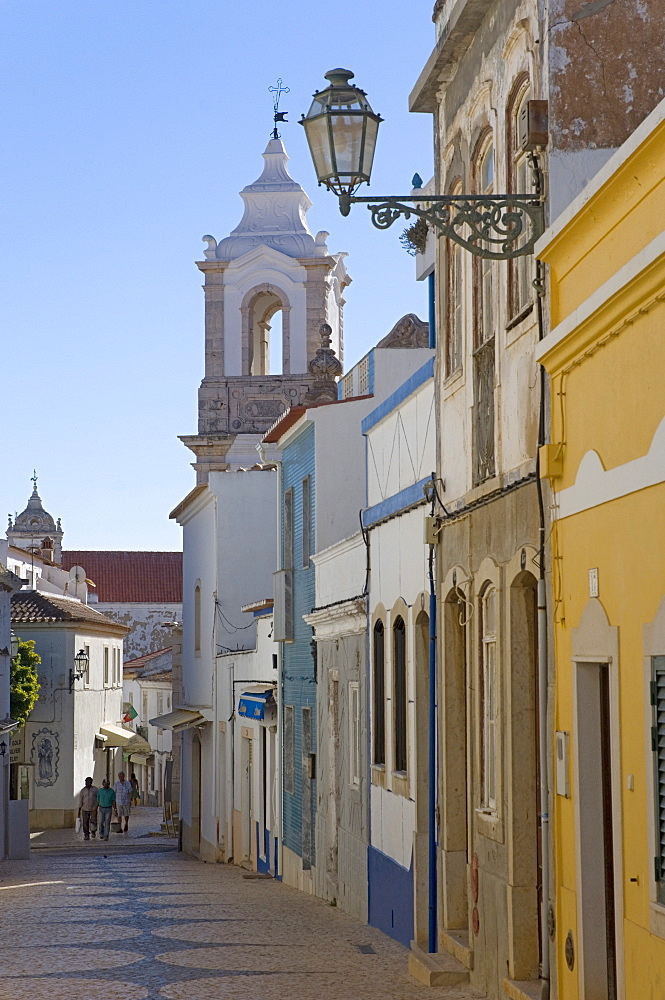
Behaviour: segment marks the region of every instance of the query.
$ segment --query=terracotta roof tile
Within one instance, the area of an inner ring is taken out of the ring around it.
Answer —
[[[71,622],[88,622],[101,625],[106,624],[129,631],[125,626],[121,626],[116,622],[88,606],[71,598],[43,594],[36,591],[20,591],[11,597],[11,612],[12,624],[26,623]]]
[[[85,569],[87,577],[96,584],[95,592],[100,603],[182,603],[182,552],[104,551],[69,550],[62,553],[62,568],[68,570],[75,565],[80,565]]]

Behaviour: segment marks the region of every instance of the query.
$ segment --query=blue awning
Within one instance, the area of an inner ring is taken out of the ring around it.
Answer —
[[[274,690],[272,687],[261,691],[244,692],[240,697],[238,707],[238,715],[250,719],[262,721],[265,716],[266,704],[272,700]]]

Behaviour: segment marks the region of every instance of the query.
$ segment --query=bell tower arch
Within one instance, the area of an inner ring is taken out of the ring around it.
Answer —
[[[272,138],[263,154],[264,168],[260,177],[241,191],[245,211],[239,225],[219,244],[213,236],[205,236],[204,260],[196,262],[204,277],[205,313],[205,374],[199,390],[198,434],[180,438],[196,455],[197,482],[206,482],[208,470],[250,466],[256,460],[255,444],[284,410],[303,401],[315,379],[309,368],[321,346],[321,324],[328,324],[330,349],[342,362],[344,289],[351,281],[344,264],[345,253],[330,254],[326,243],[327,231],[311,236],[305,217],[312,203],[300,185],[290,177],[287,168],[288,156],[281,140]],[[281,313],[281,371],[271,371],[271,339],[277,336],[276,314]]]

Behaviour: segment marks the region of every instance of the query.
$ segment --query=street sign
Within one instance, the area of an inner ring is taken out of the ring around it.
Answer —
[[[14,730],[10,735],[10,764],[24,763],[24,729]]]

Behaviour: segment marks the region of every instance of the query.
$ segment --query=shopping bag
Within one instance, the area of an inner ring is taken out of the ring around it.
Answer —
[[[75,831],[77,834],[81,832],[81,827],[82,823],[81,818],[79,815],[76,819],[75,824]]]

